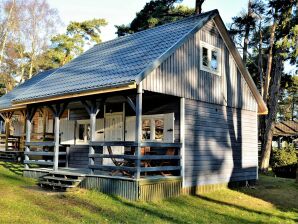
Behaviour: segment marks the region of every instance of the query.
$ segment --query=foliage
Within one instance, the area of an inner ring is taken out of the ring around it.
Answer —
[[[297,159],[297,153],[295,148],[293,144],[288,144],[287,146],[280,148],[282,149],[274,148],[273,153],[272,167],[275,168],[275,167],[279,167],[296,164],[298,160]]]
[[[288,75],[290,76],[285,76],[283,80],[283,86],[284,86],[281,90],[281,92],[278,107],[278,120],[298,120],[298,76],[296,75]],[[285,78],[287,77],[288,79]]]
[[[100,30],[101,27],[107,25],[107,22],[103,19],[92,19],[94,20],[89,20],[81,22],[72,22],[67,26],[67,30],[65,34],[59,34],[55,36],[51,39],[52,44],[44,56],[45,58],[47,68],[52,68],[59,67],[67,63],[77,56],[83,53],[84,49],[87,45],[91,46],[101,42],[100,35],[101,31]]]
[[[194,14],[194,9],[191,9],[185,6],[180,5],[176,6],[173,4],[182,2],[180,0],[152,0],[147,3],[141,11],[136,14],[136,16],[129,25],[120,25],[116,26],[117,30],[117,35],[122,36],[133,33],[138,32],[150,28],[167,23],[172,22],[191,15]]]
[[[254,188],[244,188],[235,190],[225,189],[210,193],[197,196],[182,196],[161,201],[149,202],[131,202],[115,196],[109,196],[96,191],[80,190],[72,192],[62,193],[52,193],[39,190],[32,179],[28,179],[16,174],[20,172],[20,166],[12,163],[0,163],[0,189],[1,193],[0,204],[1,215],[0,218],[0,223],[294,223],[297,221],[298,211],[297,199],[298,195],[297,186],[292,180],[262,176],[260,176],[260,183]]]
[[[40,71],[39,56],[43,54],[47,48],[50,40],[50,37],[55,31],[60,22],[58,14],[56,10],[50,7],[46,0],[30,0],[24,1],[8,0],[0,1],[0,9],[1,13],[0,20],[0,50],[1,54],[0,61],[0,74],[4,87],[0,91],[5,93],[11,90],[17,83],[25,80]]]

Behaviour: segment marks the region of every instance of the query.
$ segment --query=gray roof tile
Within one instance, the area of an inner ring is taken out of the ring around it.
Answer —
[[[18,102],[37,99],[70,94],[121,85],[139,81],[143,73],[173,47],[193,30],[199,26],[205,24],[210,18],[218,13],[217,10],[188,18],[133,34],[122,37],[96,45],[64,66],[58,69],[50,75],[46,77],[35,85],[28,89],[22,94],[17,96],[13,101]]]
[[[30,79],[21,84],[17,86],[11,91],[1,97],[0,98],[0,110],[8,109],[12,107],[12,100],[16,98],[17,97],[22,97],[25,91],[45,78],[55,71],[57,69],[51,69],[37,74]]]

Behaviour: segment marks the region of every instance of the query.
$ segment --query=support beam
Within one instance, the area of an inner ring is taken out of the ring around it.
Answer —
[[[53,160],[54,164],[53,166],[53,170],[56,171],[58,170],[59,158],[59,147],[60,143],[59,145],[60,131],[60,117],[56,114],[54,119],[55,119],[54,136],[54,140],[55,144],[54,149],[54,156]]]
[[[135,112],[136,112],[136,107],[134,103],[131,98],[127,96],[127,101],[128,103]]]
[[[10,125],[11,119],[14,113],[12,110],[11,112],[7,112],[1,113],[1,117],[4,119],[5,123],[5,149],[7,152],[8,148],[8,139],[10,135]]]
[[[141,159],[140,161],[141,153],[141,149],[142,131],[142,97],[143,91],[142,87],[142,83],[141,81],[137,87],[136,106],[136,138],[135,140],[137,144],[136,151],[137,160],[136,161],[136,169],[135,178],[138,179],[140,178],[141,166]]]
[[[96,99],[94,99],[89,101],[81,100],[81,101],[84,106],[90,117],[90,142],[91,142],[95,141],[96,123],[96,117],[98,113],[100,110],[100,102],[97,102]],[[94,169],[91,167],[94,167],[95,163],[94,162],[94,158],[89,158],[89,162],[90,172],[92,174],[94,174]],[[89,146],[89,154],[93,154],[95,153],[94,146],[93,147],[90,143]]]
[[[26,142],[30,142],[31,140],[31,132],[32,124],[32,120],[36,111],[36,108],[27,108],[26,115]],[[31,146],[27,145],[25,147],[25,161],[29,161],[29,155],[28,155],[30,152],[30,147]],[[29,166],[26,162],[25,167],[26,170],[27,168],[28,170]]]
[[[184,188],[185,184],[185,176],[184,172],[185,168],[185,98],[180,98],[180,140],[181,146],[180,150],[181,160],[180,158],[181,174],[180,174],[182,177],[182,185]]]
[[[53,168],[54,171],[57,171],[59,167],[59,156],[60,138],[60,119],[63,113],[67,107],[68,103],[69,102],[64,102],[66,103],[58,103],[54,105],[50,105],[48,106],[51,111],[53,112],[54,118],[54,142],[55,144],[54,149]]]

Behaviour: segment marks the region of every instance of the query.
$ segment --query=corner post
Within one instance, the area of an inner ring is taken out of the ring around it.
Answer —
[[[181,171],[180,175],[182,176],[182,182],[183,188],[185,185],[185,177],[184,173],[185,165],[185,98],[180,98],[180,137],[181,147],[180,151],[181,159],[180,158]]]
[[[90,114],[90,142],[94,141],[95,139],[96,123],[96,114],[94,110],[92,110]],[[95,164],[94,159],[94,157],[90,157],[89,160],[89,166],[93,166]],[[89,145],[89,154],[94,154],[95,152],[95,151],[92,145]],[[90,171],[91,175],[94,174],[94,169],[91,168]]]
[[[141,81],[137,87],[136,106],[136,138],[135,140],[137,144],[136,149],[136,157],[137,155],[136,164],[136,169],[135,178],[138,179],[140,178],[141,163],[140,159],[141,155],[141,149],[142,131],[142,96],[143,92],[142,83]]]
[[[59,144],[60,134],[60,118],[58,114],[55,114],[55,119],[54,136],[54,157],[53,159],[54,163],[53,170],[56,171],[58,170],[59,158],[59,146],[60,142]]]

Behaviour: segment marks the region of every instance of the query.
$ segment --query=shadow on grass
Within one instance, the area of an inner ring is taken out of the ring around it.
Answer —
[[[22,175],[23,173],[23,164],[14,162],[0,162],[0,165],[14,173],[18,175]]]
[[[250,196],[255,197],[268,202],[275,205],[278,209],[284,212],[298,212],[298,204],[297,200],[298,196],[298,183],[295,183],[295,180],[291,179],[283,178],[275,178],[270,176],[260,175],[260,178],[256,185],[254,189],[248,188],[240,188],[236,190]],[[294,221],[298,221],[298,217],[297,219]]]
[[[203,200],[214,203],[219,204],[224,206],[228,206],[234,208],[251,213],[253,213],[261,215],[267,216],[268,218],[274,216],[281,219],[286,220],[290,219],[296,222],[298,222],[298,217],[296,220],[295,218],[293,219],[291,218],[278,215],[277,215],[270,213],[247,208],[242,206],[233,204],[228,202],[224,202],[219,200],[212,199],[208,197],[199,195],[195,196]]]
[[[164,211],[157,206],[155,205],[150,208],[147,206],[152,206],[148,203],[145,203],[145,205],[141,203],[137,202],[131,202],[121,198],[117,196],[109,196],[111,197],[116,201],[120,202],[121,204],[131,208],[136,209],[142,212],[144,212],[154,217],[164,220],[165,222],[176,223],[186,223],[185,217],[181,216],[176,213],[165,213],[168,211]],[[210,210],[208,215],[213,216],[213,218],[215,218],[214,216],[222,217],[226,218],[232,222],[232,221],[236,223],[254,223],[246,219],[232,216],[227,214],[218,213],[211,210]],[[178,200],[176,206],[189,206],[184,201],[180,200],[182,198],[179,197],[170,199],[171,203],[175,203],[175,199],[177,199]],[[197,222],[201,222],[205,221],[203,220],[197,219],[199,220],[194,220]]]

